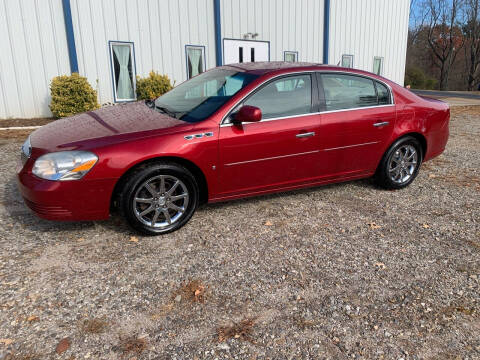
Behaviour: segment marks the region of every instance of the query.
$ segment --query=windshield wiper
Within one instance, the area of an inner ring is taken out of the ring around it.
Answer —
[[[173,111],[166,108],[167,107],[155,106],[155,108],[164,113],[172,117],[176,118],[176,112]]]

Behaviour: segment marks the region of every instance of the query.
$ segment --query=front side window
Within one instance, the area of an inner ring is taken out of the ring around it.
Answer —
[[[373,73],[377,74],[378,75],[382,75],[383,69],[383,58],[381,57],[375,57],[374,60],[373,69]]]
[[[255,106],[261,109],[262,113],[262,119],[266,119],[273,118],[291,116],[305,114],[311,112],[312,104],[312,88],[311,75],[302,75],[285,77],[271,82],[263,87],[248,98],[243,105],[248,105]]]
[[[353,68],[353,62],[354,56],[352,55],[342,55],[342,63],[341,61],[342,67],[349,68]]]
[[[197,46],[187,45],[186,48],[187,75],[188,80],[189,79],[205,71],[205,48],[202,46]]]
[[[370,79],[358,76],[339,74],[322,74],[321,76],[325,95],[326,109],[327,111],[343,109],[356,108],[377,105],[377,96],[375,88],[374,81]]]
[[[289,62],[297,62],[298,60],[298,53],[294,51],[285,51],[284,54],[284,61]]]
[[[201,121],[207,118],[211,115],[230,99],[234,95],[252,81],[259,76],[241,71],[218,68],[203,73],[179,85],[155,100],[155,105],[157,109],[177,118],[189,122],[196,122]]]
[[[114,91],[114,98],[116,102],[128,101],[132,101],[136,99],[135,92],[135,80],[136,76],[135,72],[134,53],[134,46],[132,42],[110,42],[110,50]]]

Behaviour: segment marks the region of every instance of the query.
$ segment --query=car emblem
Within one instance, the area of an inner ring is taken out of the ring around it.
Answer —
[[[207,132],[205,133],[196,134],[188,135],[184,136],[185,141],[186,140],[199,139],[203,137],[211,137],[215,134],[212,132]]]

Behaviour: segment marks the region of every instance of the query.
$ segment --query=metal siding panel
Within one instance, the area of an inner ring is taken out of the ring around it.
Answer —
[[[8,57],[7,62],[7,67],[13,70],[11,78],[6,80],[6,84],[15,84],[17,89],[16,99],[11,96],[8,98],[12,104],[11,109],[20,109],[15,113],[23,117],[34,116],[35,112],[31,101],[25,101],[25,99],[33,99],[34,96],[32,86],[28,72],[21,69],[29,69],[30,65],[27,58],[27,51],[25,45],[25,39],[22,26],[22,15],[18,1],[14,0],[4,1],[4,13],[5,17],[1,23],[7,26],[6,32],[1,32],[7,35],[9,49],[5,54],[2,50],[2,56]],[[19,100],[24,98],[24,101]]]
[[[141,71],[138,73],[143,76],[147,75],[150,70],[154,67],[152,66],[153,62],[151,51],[150,36],[150,28],[148,6],[139,6],[139,4],[145,5],[144,4],[143,0],[136,0],[137,16],[137,20],[139,28],[139,45],[135,50],[139,52],[136,56],[137,61],[140,65]]]
[[[150,29],[150,42],[152,57],[152,70],[162,73],[164,73],[163,58],[166,55],[163,51],[161,41],[160,25],[159,12],[159,5],[157,0],[151,0],[148,2]]]
[[[169,12],[169,2],[162,2],[159,7],[159,11],[158,16],[160,20],[160,36],[158,40],[160,42],[162,54],[162,72],[165,74],[173,74],[173,69],[172,54],[170,50],[174,45],[171,40],[171,29],[173,25],[171,19]]]
[[[88,81],[93,88],[97,90],[97,78],[98,80],[96,50],[92,20],[89,1],[80,0],[76,0],[76,5],[74,8],[72,3],[72,16],[76,20],[76,28],[75,36],[77,51],[81,51],[82,56],[78,58],[83,59],[79,63],[79,70],[82,76],[87,77]],[[73,13],[76,12],[76,17]],[[75,20],[74,21],[74,27],[75,25]]]
[[[104,10],[102,6],[102,3],[96,0],[89,0],[89,5],[91,32],[93,38],[90,41],[94,56],[95,62],[96,79],[98,79],[98,84],[91,84],[92,86],[97,85],[98,89],[98,96],[100,104],[104,104],[109,102],[113,102],[114,99],[110,67],[110,54],[108,46],[108,37],[106,33],[106,28],[104,22]]]
[[[384,57],[384,76],[398,83],[403,84],[403,76],[405,63],[406,39],[408,28],[408,20],[409,0],[397,0],[386,2],[382,0],[337,0],[331,2],[331,25],[329,61],[336,65],[341,59],[342,54],[354,54],[354,67],[372,72],[374,55]]]
[[[49,87],[51,79],[55,76],[69,72],[68,52],[66,50],[66,39],[63,21],[63,10],[61,6],[61,0],[49,0],[47,4],[36,0],[27,0],[15,1],[9,0],[0,3],[0,31],[3,35],[0,39],[0,52],[2,56],[0,60],[0,118],[23,118],[47,116],[52,116],[48,106],[50,102],[50,92]],[[56,16],[60,16],[60,25]],[[65,50],[64,54],[59,52]]]
[[[48,107],[48,86],[45,80],[45,70],[42,43],[39,33],[39,27],[37,21],[35,4],[33,0],[21,0],[19,3],[22,15],[22,27],[24,35],[28,64],[28,69],[25,71],[28,73],[33,92],[33,97],[31,100],[34,113],[28,116],[34,116],[38,113],[41,113],[41,109]]]

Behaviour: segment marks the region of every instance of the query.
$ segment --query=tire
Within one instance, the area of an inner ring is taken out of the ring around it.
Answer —
[[[175,163],[160,162],[142,167],[130,175],[126,180],[120,194],[119,201],[120,209],[130,226],[142,233],[148,235],[155,235],[166,234],[177,230],[187,223],[194,213],[199,202],[199,189],[196,179],[188,169]]]
[[[375,176],[376,183],[380,186],[386,189],[401,189],[406,187],[412,183],[418,174],[423,158],[423,152],[422,147],[418,140],[411,136],[406,136],[396,141],[385,153],[377,169]]]

